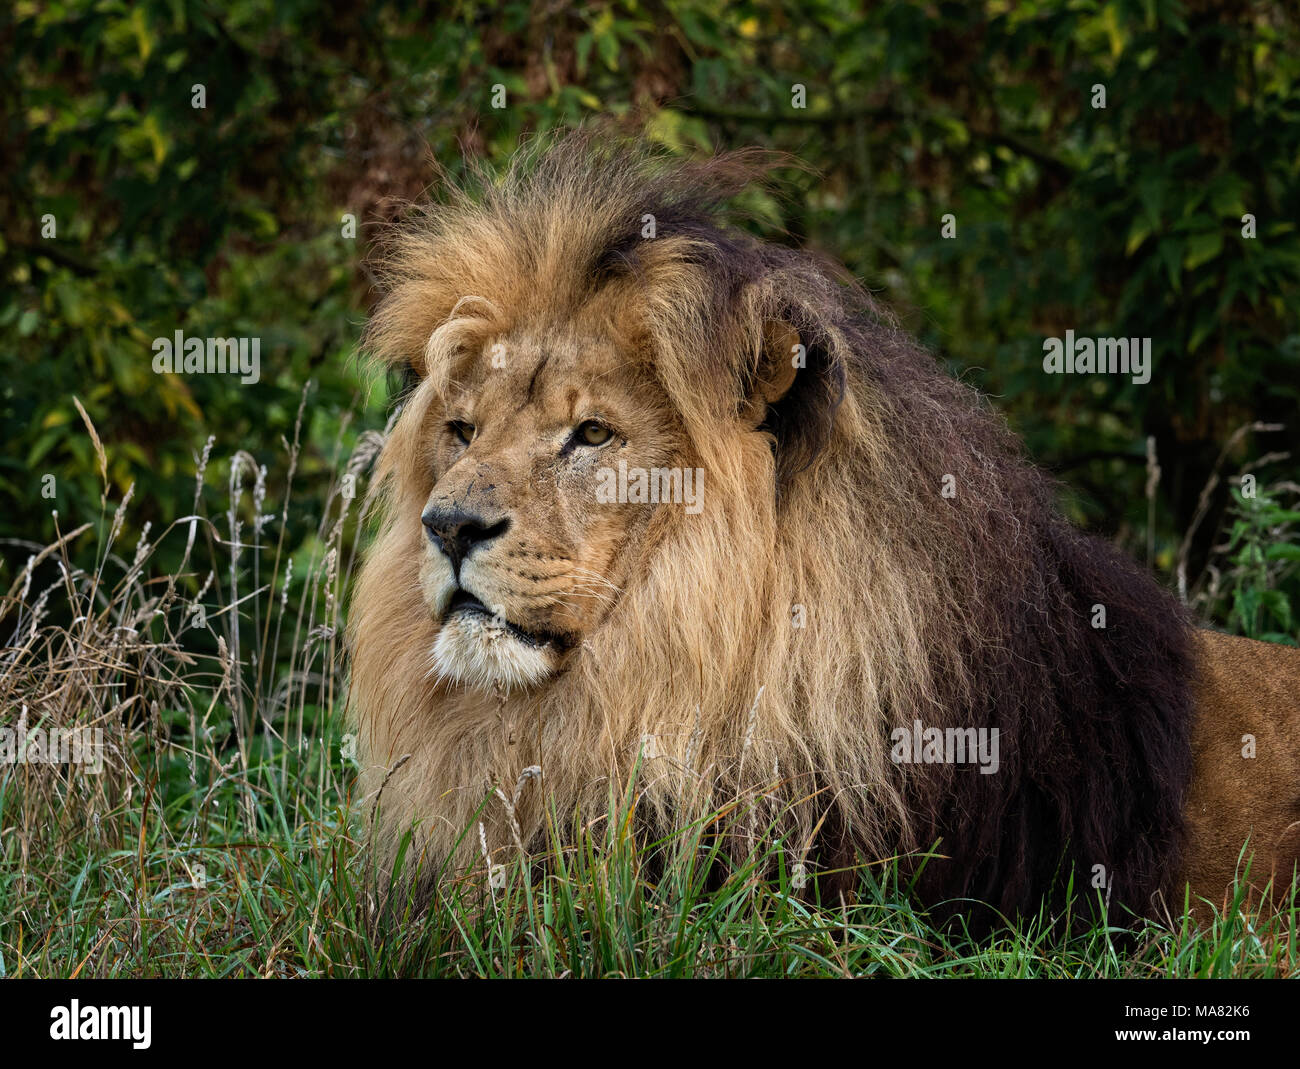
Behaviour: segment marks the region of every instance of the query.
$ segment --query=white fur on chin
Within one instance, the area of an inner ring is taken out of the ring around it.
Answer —
[[[507,629],[484,617],[458,614],[443,625],[435,641],[432,653],[434,671],[440,678],[488,692],[499,687],[506,693],[536,685],[551,676],[555,670],[556,654],[551,648],[530,646]]]

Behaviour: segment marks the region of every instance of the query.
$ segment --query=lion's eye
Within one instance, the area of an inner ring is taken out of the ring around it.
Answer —
[[[475,434],[475,426],[465,421],[451,421],[448,425],[453,434],[465,445],[470,444]]]
[[[592,446],[600,446],[606,444],[613,436],[611,429],[596,421],[590,419],[579,426],[577,432],[577,437],[580,442]]]

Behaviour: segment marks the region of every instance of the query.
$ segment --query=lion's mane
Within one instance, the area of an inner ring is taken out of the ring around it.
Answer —
[[[1108,543],[1072,528],[1055,507],[1056,489],[976,392],[943,372],[870,297],[833,267],[802,251],[758,240],[728,224],[723,207],[771,162],[744,153],[679,164],[638,146],[577,135],[521,156],[504,176],[471,178],[397,227],[382,262],[385,296],[367,327],[367,351],[419,378],[384,448],[376,483],[383,519],[354,594],[352,704],[360,734],[367,801],[383,786],[380,836],[390,843],[413,819],[435,856],[451,856],[463,832],[476,854],[481,832],[491,848],[540,844],[546,812],[600,814],[642,761],[636,784],[642,814],[661,829],[736,797],[779,798],[786,844],[822,867],[939,846],[917,884],[927,901],[978,898],[1007,913],[1033,907],[1072,871],[1079,887],[1102,865],[1116,897],[1142,909],[1177,876],[1190,757],[1190,628],[1178,604]],[[486,696],[436,682],[428,671],[436,627],[416,590],[424,488],[414,476],[424,411],[449,381],[452,350],[528,318],[562,317],[608,285],[626,287],[626,312],[708,475],[707,508],[696,517],[671,508],[632,583],[556,679],[538,691]],[[758,373],[765,322],[788,322],[807,349],[807,365],[755,434],[739,432],[736,409]],[[922,726],[999,729],[1001,768],[891,762],[891,730]],[[1093,627],[1095,605],[1105,606],[1106,626]]]

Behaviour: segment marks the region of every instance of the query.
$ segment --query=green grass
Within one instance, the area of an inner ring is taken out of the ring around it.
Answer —
[[[1141,924],[1131,936],[1101,924],[1073,937],[1025,923],[980,941],[933,925],[909,900],[892,865],[863,867],[853,900],[823,907],[808,901],[810,888],[796,889],[779,846],[712,881],[723,861],[697,826],[651,846],[637,844],[621,807],[583,829],[576,842],[538,863],[444,879],[431,900],[393,889],[384,896],[356,832],[361,823],[347,795],[348,772],[326,756],[338,747],[313,746],[230,775],[173,795],[155,778],[84,829],[78,823],[23,826],[21,776],[7,775],[0,787],[0,951],[7,976],[208,977],[255,976],[604,977],[1188,977],[1287,976],[1296,973],[1296,907],[1286,917],[1250,918],[1239,902],[1204,930]],[[331,724],[314,726],[332,740]]]

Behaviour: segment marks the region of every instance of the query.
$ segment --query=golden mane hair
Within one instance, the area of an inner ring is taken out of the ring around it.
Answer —
[[[642,821],[660,832],[735,798],[770,798],[786,847],[821,868],[940,846],[918,885],[930,902],[970,895],[1006,912],[1029,907],[1061,884],[1061,874],[1105,865],[1118,897],[1141,907],[1177,873],[1189,762],[1189,625],[1175,602],[1108,544],[1073,529],[1054,506],[1055,489],[975,391],[947,376],[844,272],[799,250],[760,241],[728,223],[724,206],[771,162],[745,152],[686,164],[636,144],[579,134],[521,154],[504,175],[477,174],[394,229],[381,266],[385,295],[367,327],[365,349],[414,378],[376,473],[381,523],[352,600],[352,705],[361,743],[363,798],[381,796],[378,836],[389,845],[415,820],[418,839],[437,859],[480,852],[478,824],[490,851],[541,845],[547,810],[600,816],[633,779]],[[418,595],[423,412],[450,384],[458,354],[521,321],[561,320],[595,299],[611,300],[688,434],[695,462],[707,472],[710,505],[697,517],[662,509],[656,535],[609,614],[546,686],[486,695],[431,678],[429,656],[438,628]],[[999,770],[891,761],[891,731],[922,726],[999,730]],[[763,372],[764,337],[774,321],[795,331],[808,356],[790,391],[768,409],[760,433],[744,432],[736,417]],[[1094,605],[1105,606],[1107,626],[1093,627]]]

